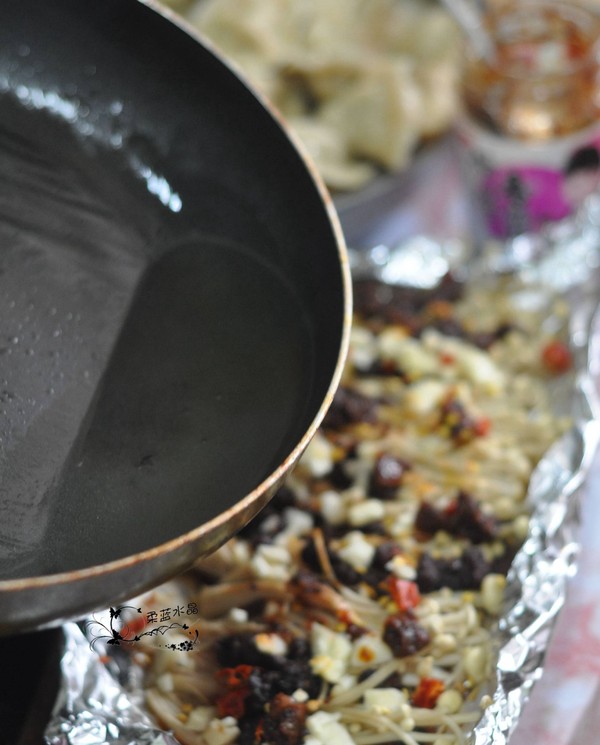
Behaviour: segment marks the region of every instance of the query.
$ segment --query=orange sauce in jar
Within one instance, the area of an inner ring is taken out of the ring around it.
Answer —
[[[532,236],[531,246],[538,245],[534,236],[575,215],[583,215],[593,199],[600,197],[600,13],[568,3],[536,0],[509,0],[500,4],[496,1],[485,18],[486,30],[493,41],[494,53],[488,59],[466,56],[462,83],[462,109],[456,124],[478,232],[494,238],[511,240],[518,236]]]
[[[582,130],[600,119],[599,67],[600,31],[600,17],[583,8],[563,3],[524,2],[501,3],[485,19],[488,32],[495,43],[495,56],[490,61],[471,57],[466,60],[463,81],[463,103],[467,114],[488,131],[522,140],[542,140],[567,135]]]

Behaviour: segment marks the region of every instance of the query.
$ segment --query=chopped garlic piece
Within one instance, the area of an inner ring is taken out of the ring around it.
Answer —
[[[348,522],[354,527],[359,527],[381,520],[385,514],[385,508],[382,500],[371,498],[373,499],[366,499],[355,505],[351,506],[348,510]]]
[[[329,682],[336,683],[340,681],[345,673],[352,650],[352,645],[349,639],[345,634],[336,632],[318,623],[313,623],[311,630],[311,644],[313,655],[310,661],[311,667],[316,674],[320,675]]]
[[[372,561],[375,551],[374,546],[368,542],[363,534],[358,531],[352,531],[346,536],[338,550],[338,554],[342,559],[350,564],[358,571],[366,571]]]
[[[455,651],[457,648],[457,640],[454,635],[447,633],[437,633],[432,641],[434,651],[442,655]]]
[[[340,694],[345,691],[349,690],[354,687],[357,683],[357,676],[349,674],[344,674],[336,684],[332,687],[331,692],[331,696],[334,697]]]
[[[441,693],[436,702],[436,708],[443,711],[448,714],[453,714],[459,711],[463,704],[463,698],[458,691],[449,688]]]
[[[158,679],[156,685],[159,690],[164,693],[171,693],[174,689],[174,685],[173,676],[168,672],[162,674]]]
[[[439,362],[437,354],[425,348],[421,341],[405,335],[405,333],[393,327],[382,332],[379,338],[381,357],[393,360],[402,371],[412,378],[418,378],[430,374],[436,374],[439,368]]]
[[[333,457],[333,446],[324,436],[321,432],[317,432],[307,447],[302,460],[302,464],[308,467],[313,477],[319,478],[324,476],[332,470],[334,464]]]
[[[351,331],[350,340],[349,359],[359,370],[367,370],[372,366],[376,359],[377,353],[377,342],[375,337],[368,329],[357,326],[353,326]]]
[[[405,557],[400,554],[398,554],[391,559],[385,566],[385,568],[397,577],[401,579],[404,579],[412,581],[416,579],[417,573],[415,568],[412,564],[408,563]]]
[[[260,578],[279,579],[286,580],[290,578],[291,574],[291,557],[288,551],[284,547],[275,545],[261,544],[250,561],[250,565],[255,575]]]
[[[502,609],[504,598],[504,592],[506,585],[506,579],[503,575],[497,574],[489,574],[484,577],[481,586],[481,603],[483,608],[492,615],[499,615]]]
[[[403,692],[396,688],[374,688],[366,691],[363,697],[364,702],[367,707],[383,714],[400,712],[407,701],[406,696]]]
[[[264,653],[276,656],[282,656],[286,654],[288,648],[286,643],[279,634],[271,633],[259,633],[254,636],[254,643],[258,650]]]
[[[354,641],[352,647],[351,661],[350,663],[352,668],[365,669],[384,663],[391,659],[393,655],[388,645],[383,642],[380,637],[373,634],[365,634]]]
[[[346,519],[346,509],[343,498],[335,491],[329,490],[324,492],[320,496],[320,506],[322,515],[329,524],[336,525],[343,523]]]
[[[340,717],[339,713],[330,713],[323,711],[319,711],[308,717],[306,721],[306,726],[309,732],[317,741],[323,745],[354,745],[354,741],[345,726],[339,722]]]
[[[464,669],[470,681],[474,684],[480,683],[486,678],[488,671],[488,656],[485,649],[482,646],[478,645],[464,650],[463,659]]]
[[[186,722],[186,728],[201,732],[205,730],[209,723],[215,716],[216,711],[214,707],[210,706],[198,706],[191,711]]]
[[[424,415],[432,412],[448,394],[449,388],[448,383],[436,380],[418,380],[408,388],[404,397],[404,404],[411,413],[418,415]]]
[[[229,745],[234,742],[240,733],[235,718],[229,716],[222,719],[213,719],[208,725],[203,735],[208,745]]]
[[[288,508],[284,511],[285,529],[277,534],[275,541],[276,545],[286,546],[291,539],[308,534],[314,526],[314,521],[312,517],[308,512],[294,508]]]

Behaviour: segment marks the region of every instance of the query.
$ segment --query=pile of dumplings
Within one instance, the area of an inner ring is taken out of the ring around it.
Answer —
[[[335,191],[358,190],[383,171],[396,171],[408,166],[418,144],[445,131],[456,111],[461,39],[456,26],[441,7],[429,0],[197,0],[193,3],[170,0],[171,4],[228,56],[267,97],[271,99],[304,143],[329,187]]]

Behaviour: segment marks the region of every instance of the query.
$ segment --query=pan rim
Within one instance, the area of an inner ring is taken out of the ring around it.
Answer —
[[[343,314],[340,341],[336,362],[327,391],[315,416],[298,442],[282,462],[261,482],[234,505],[198,527],[151,548],[104,563],[67,571],[0,581],[0,595],[59,586],[110,575],[129,568],[137,564],[151,561],[198,541],[205,535],[215,532],[237,514],[242,513],[266,493],[280,482],[299,458],[315,434],[332,402],[341,379],[348,352],[352,319],[352,283],[347,248],[340,221],[333,200],[308,151],[281,114],[269,100],[249,82],[237,65],[224,57],[211,41],[189,23],[156,0],[135,0],[176,26],[208,50],[223,66],[227,68],[257,100],[277,124],[303,163],[318,194],[332,231],[339,262],[343,303]]]

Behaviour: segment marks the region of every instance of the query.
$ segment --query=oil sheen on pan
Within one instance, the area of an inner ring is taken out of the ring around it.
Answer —
[[[31,112],[7,95],[1,97],[0,162],[5,181],[0,200],[0,306],[1,401],[0,578],[7,579],[65,571],[103,562],[156,546],[215,516],[250,489],[275,468],[306,420],[305,406],[310,397],[314,352],[310,326],[294,290],[279,269],[238,241],[210,235],[169,229],[178,203],[160,212],[147,207],[153,196],[120,162],[121,154],[80,142],[66,125],[41,112]],[[234,195],[211,194],[202,208],[211,210],[210,198],[235,201]],[[255,420],[258,409],[263,413],[265,427]]]

